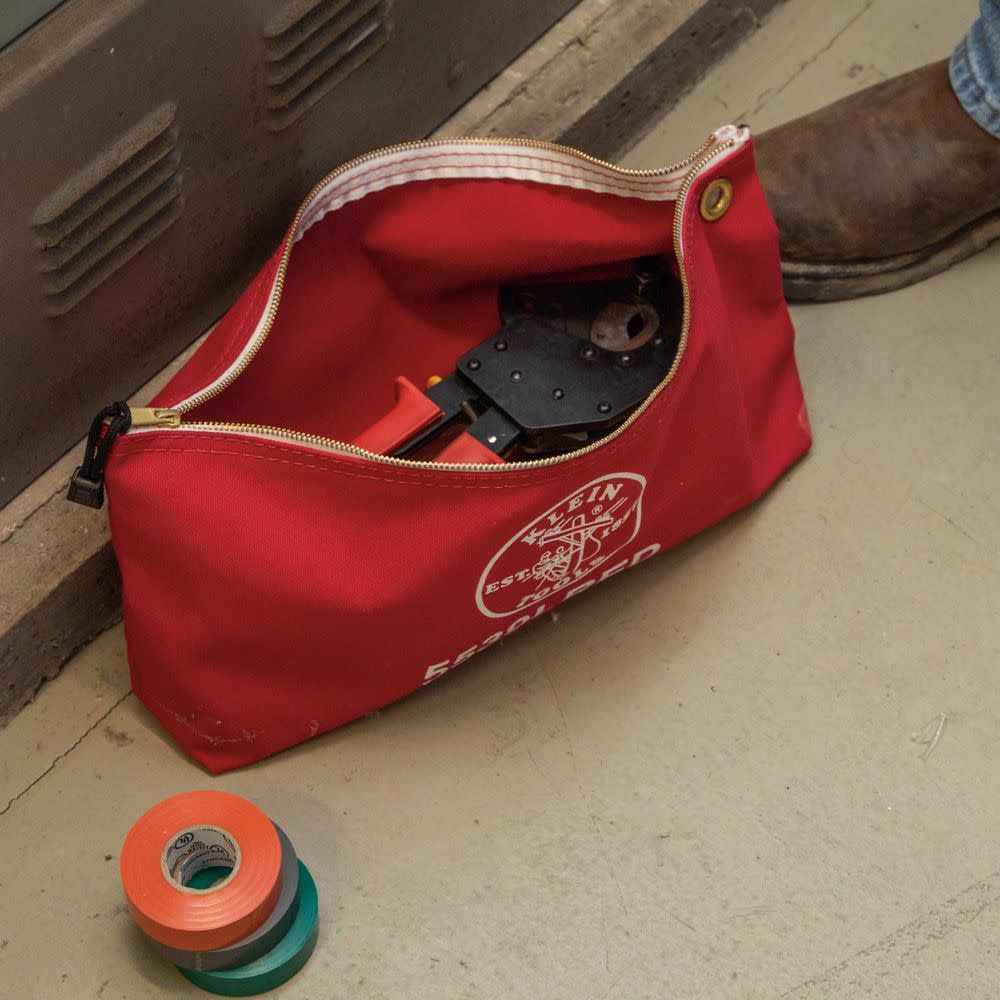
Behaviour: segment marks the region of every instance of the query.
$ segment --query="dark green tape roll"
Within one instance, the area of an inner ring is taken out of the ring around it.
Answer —
[[[232,969],[212,972],[178,969],[187,979],[204,990],[218,995],[243,997],[256,995],[275,988],[287,982],[304,966],[315,946],[318,930],[318,898],[315,884],[306,866],[299,859],[299,898],[296,916],[286,935],[272,950],[249,964]]]
[[[194,873],[187,883],[187,887],[193,889],[204,890],[209,888],[217,882],[229,876],[232,872],[232,868],[219,867],[213,866]]]

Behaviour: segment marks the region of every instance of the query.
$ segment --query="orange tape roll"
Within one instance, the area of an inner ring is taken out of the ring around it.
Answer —
[[[170,947],[194,951],[221,949],[247,936],[263,924],[275,906],[281,890],[281,845],[273,824],[259,808],[239,796],[219,791],[193,791],[168,798],[146,812],[128,833],[121,852],[120,871],[130,913],[138,926],[151,938]],[[206,890],[186,885],[196,872],[209,867],[230,867],[230,874]]]

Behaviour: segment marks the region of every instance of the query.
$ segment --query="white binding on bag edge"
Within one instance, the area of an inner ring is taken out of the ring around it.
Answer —
[[[378,159],[363,161],[333,178],[313,198],[303,211],[294,243],[329,213],[370,194],[409,182],[438,179],[515,179],[651,201],[674,201],[691,169],[690,164],[672,172],[654,176],[620,173],[596,163],[556,150],[538,149],[532,167],[532,147],[482,143],[471,145],[457,140],[453,143],[442,143],[388,153]],[[277,281],[275,277],[253,331],[236,357],[221,375],[171,407],[182,409],[193,399],[225,380],[241,365],[244,358],[258,339],[276,293]],[[749,128],[727,125],[715,130],[713,143],[703,153],[708,155],[721,144],[733,141],[731,155],[750,138]],[[352,188],[351,184],[361,176],[370,176],[369,181]],[[134,428],[132,433],[158,430],[158,428]],[[552,172],[553,163],[567,172],[557,174]],[[404,171],[392,171],[397,166],[405,166]]]

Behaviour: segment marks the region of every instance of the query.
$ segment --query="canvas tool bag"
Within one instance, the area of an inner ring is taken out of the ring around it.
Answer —
[[[564,147],[525,140],[432,140],[391,147],[351,161],[318,183],[300,209],[282,245],[188,363],[147,408],[110,407],[96,427],[74,489],[95,506],[106,481],[113,543],[123,576],[125,628],[134,692],[187,752],[213,773],[248,764],[355,719],[424,686],[594,585],[681,542],[758,498],[810,446],[810,432],[793,352],[793,331],[782,293],[776,229],[756,176],[749,130],[727,125],[689,156],[664,170],[624,170]],[[665,376],[619,427],[579,449],[531,461],[452,463],[396,458],[352,445],[392,407],[398,375],[421,388],[496,330],[498,289],[507,283],[603,273],[646,255],[667,258],[684,294],[676,355]]]

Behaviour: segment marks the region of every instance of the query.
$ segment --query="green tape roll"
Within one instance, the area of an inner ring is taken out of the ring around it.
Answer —
[[[231,875],[232,869],[223,867],[219,867],[213,866],[194,873],[187,882],[187,887],[200,890],[204,890],[209,888],[217,882]]]
[[[318,897],[315,884],[306,866],[299,859],[299,898],[297,914],[285,937],[270,951],[260,958],[246,965],[227,970],[210,972],[178,969],[187,979],[205,991],[224,996],[246,997],[266,992],[286,983],[303,967],[314,949],[318,932]]]

